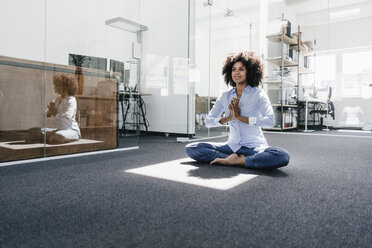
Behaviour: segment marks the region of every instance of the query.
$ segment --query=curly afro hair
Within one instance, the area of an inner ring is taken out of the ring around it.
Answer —
[[[65,90],[68,94],[69,96],[73,96],[77,93],[78,89],[78,84],[76,79],[73,75],[63,74],[57,74],[59,75],[54,75],[53,79],[53,83],[55,86],[59,86]]]
[[[224,75],[224,80],[227,86],[231,85],[233,87],[237,86],[233,80],[231,75],[233,66],[236,62],[242,62],[246,68],[247,72],[247,83],[252,87],[257,87],[261,83],[263,79],[264,67],[262,60],[257,56],[255,52],[251,51],[241,51],[243,52],[229,54],[226,59],[223,65],[222,72],[223,77]]]

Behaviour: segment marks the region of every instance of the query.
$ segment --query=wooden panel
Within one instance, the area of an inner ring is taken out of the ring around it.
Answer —
[[[0,147],[0,161],[8,161],[21,159],[55,155],[113,148],[117,148],[117,102],[116,79],[111,77],[118,76],[117,72],[113,75],[106,71],[40,62],[0,56],[0,141],[21,141],[27,139],[29,129],[35,127],[46,127],[55,128],[55,118],[45,118],[45,112],[47,104],[58,96],[54,91],[53,76],[60,73],[75,75],[80,87],[77,97],[78,106],[76,119],[79,124],[83,138],[102,142],[92,144],[55,146],[44,148],[33,148],[17,151]]]

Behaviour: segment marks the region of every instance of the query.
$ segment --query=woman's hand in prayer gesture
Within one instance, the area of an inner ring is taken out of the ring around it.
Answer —
[[[236,98],[232,98],[231,102],[233,113],[233,115],[234,119],[238,119],[240,117],[240,113],[239,100]]]
[[[50,102],[48,106],[47,117],[55,116],[58,112],[58,109],[54,101]]]
[[[233,99],[232,99],[228,107],[230,114],[228,118],[229,118],[229,121],[233,120],[234,118],[235,120],[234,112]]]

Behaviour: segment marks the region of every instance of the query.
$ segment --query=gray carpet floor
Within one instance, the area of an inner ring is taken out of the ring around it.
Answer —
[[[0,247],[372,247],[372,136],[365,137],[266,133],[270,145],[284,147],[291,155],[290,165],[271,171],[250,170],[243,168],[198,164],[198,175],[204,178],[217,178],[232,177],[240,173],[254,174],[259,176],[229,190],[224,191],[123,172],[129,169],[184,158],[184,144],[175,142],[175,138],[145,136],[140,139],[140,149],[128,151],[0,167]],[[223,138],[214,141],[227,140]]]

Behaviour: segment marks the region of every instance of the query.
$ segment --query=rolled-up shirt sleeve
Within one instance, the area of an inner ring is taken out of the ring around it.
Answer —
[[[216,102],[213,107],[210,111],[206,119],[206,123],[205,123],[207,128],[214,127],[222,126],[221,122],[220,124],[221,117],[222,112],[223,114],[224,108],[222,101],[222,96],[216,100]]]
[[[257,117],[248,117],[249,119],[249,125],[256,125],[257,119]]]
[[[250,124],[256,123],[254,124],[261,127],[274,127],[275,123],[275,116],[270,101],[268,97],[264,91],[261,91],[258,100],[258,108],[259,116],[257,116],[254,121],[252,118],[252,123],[251,122],[251,117],[249,120]]]

